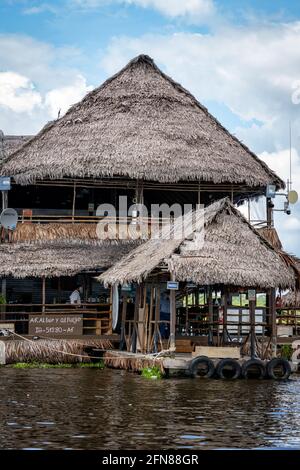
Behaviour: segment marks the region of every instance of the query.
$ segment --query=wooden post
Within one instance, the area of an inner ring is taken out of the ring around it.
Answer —
[[[176,348],[176,341],[175,337],[176,333],[176,299],[175,290],[171,289],[173,290],[170,290],[170,341],[170,350],[175,352]],[[175,282],[175,276],[172,272],[171,275],[171,280]]]
[[[160,311],[160,285],[158,282],[156,289],[156,295],[155,314],[154,334],[154,352],[158,352],[158,345],[159,331]]]
[[[127,303],[127,295],[125,292],[122,299],[122,310],[121,325],[120,340],[119,349],[123,351],[126,343],[126,337],[125,339],[126,331],[126,323]]]
[[[212,294],[212,290],[210,286],[208,288],[208,314],[209,326],[208,341],[208,345],[213,346],[213,309]]]
[[[150,294],[150,299],[149,316],[148,325],[147,342],[146,351],[149,352],[150,352],[151,339],[152,335],[153,327],[152,320],[153,322],[153,318],[154,298],[155,290],[153,286],[154,285],[151,285]]]
[[[274,288],[271,288],[270,291],[269,309],[269,313],[271,317],[271,339],[272,357],[276,357],[277,355],[277,334],[276,313],[276,292]]]
[[[140,299],[141,295],[141,289],[140,285],[137,285],[136,290],[136,294],[134,312],[133,332],[132,333],[132,352],[136,353],[137,347],[137,333],[138,331],[137,324],[139,316]]]
[[[267,224],[267,228],[272,228],[273,226],[273,204],[271,198],[266,198],[266,206]]]
[[[72,212],[72,222],[74,222],[75,216],[76,199],[76,182],[74,182],[73,191],[73,195]]]
[[[251,358],[255,358],[256,356],[255,336],[255,313],[256,301],[252,300],[249,300],[249,307],[250,327],[250,354]]]
[[[46,296],[46,279],[44,275],[42,278],[42,311],[44,314],[45,310]]]
[[[228,306],[228,291],[227,287],[224,287],[223,298],[223,323],[222,340],[223,344],[227,343],[228,339],[228,324],[227,326],[228,318],[227,314]]]

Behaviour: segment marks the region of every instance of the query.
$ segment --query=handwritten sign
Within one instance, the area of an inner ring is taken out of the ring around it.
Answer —
[[[38,336],[38,335],[45,336],[66,336],[83,335],[83,320],[82,315],[75,314],[73,315],[29,315],[29,335]]]

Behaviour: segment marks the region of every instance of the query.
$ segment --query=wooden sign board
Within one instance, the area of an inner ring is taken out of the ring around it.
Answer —
[[[70,336],[75,336],[83,334],[83,316],[78,314],[68,315],[50,315],[29,315],[29,335],[36,336],[63,336],[61,337]]]

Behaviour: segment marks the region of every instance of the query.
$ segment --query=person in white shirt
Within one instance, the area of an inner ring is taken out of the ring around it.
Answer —
[[[82,286],[77,286],[75,290],[74,290],[70,296],[70,302],[71,304],[75,304],[80,305],[81,303],[81,294],[83,290]]]

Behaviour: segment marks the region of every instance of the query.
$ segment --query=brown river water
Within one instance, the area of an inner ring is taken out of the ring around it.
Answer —
[[[286,382],[243,380],[233,381],[181,379],[149,380],[128,372],[112,370],[60,369],[34,369],[24,370],[0,368],[0,449],[139,449],[152,450],[175,449],[289,448],[300,449],[300,376]]]

